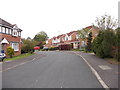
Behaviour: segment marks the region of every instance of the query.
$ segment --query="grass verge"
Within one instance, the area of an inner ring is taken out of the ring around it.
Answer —
[[[24,54],[22,54],[17,56],[13,56],[13,58],[8,58],[4,59],[4,61],[8,61],[20,59],[33,55],[35,54],[33,53],[34,54],[28,53]]]
[[[111,64],[119,64],[120,66],[120,62],[116,61],[118,60],[114,58],[105,58],[106,61]]]

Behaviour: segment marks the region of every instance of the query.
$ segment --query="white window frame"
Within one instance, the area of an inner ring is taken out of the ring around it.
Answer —
[[[0,32],[2,32],[2,26],[0,26]]]
[[[11,35],[15,36],[18,36],[18,31],[17,30],[13,30],[13,34]]]
[[[6,28],[6,34],[9,34],[9,31],[8,30],[10,29]]]
[[[2,33],[5,33],[5,27],[2,27]]]
[[[13,51],[19,51],[19,43],[14,42],[9,45],[15,50]]]

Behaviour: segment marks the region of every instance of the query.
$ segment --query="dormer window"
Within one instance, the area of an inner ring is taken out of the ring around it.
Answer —
[[[13,31],[12,35],[14,36],[18,36],[18,29],[19,29],[16,24],[15,26],[14,24]]]

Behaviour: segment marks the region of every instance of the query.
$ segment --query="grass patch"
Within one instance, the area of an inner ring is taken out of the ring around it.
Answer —
[[[80,49],[72,49],[69,51],[80,51]]]
[[[118,60],[114,58],[105,58],[105,60],[111,64],[120,64],[120,62],[116,61]]]
[[[4,59],[4,61],[8,61],[20,59],[33,55],[35,54],[33,53],[34,54],[28,53],[24,54],[22,54],[17,56],[13,56],[13,58],[8,58]]]

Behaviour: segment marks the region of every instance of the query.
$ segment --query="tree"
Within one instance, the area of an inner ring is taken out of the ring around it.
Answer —
[[[87,38],[87,40],[86,51],[90,52],[92,47],[92,32],[90,32]]]
[[[8,47],[7,49],[7,53],[10,57],[11,59],[14,54],[14,49],[11,48],[13,47]]]
[[[47,34],[43,31],[39,32],[39,33],[35,35],[34,40],[37,41],[38,41],[37,47],[38,46],[40,46],[40,48],[43,48],[44,43],[45,45],[45,41],[48,37]]]
[[[97,37],[93,40],[92,47],[92,51],[98,56],[103,58],[104,56],[103,47],[102,46],[102,42],[104,38],[103,35],[104,33],[101,31],[100,31]]]
[[[100,31],[100,32],[96,38],[94,40],[92,46],[93,44],[93,50],[96,55],[103,58],[107,57],[111,57],[112,50],[112,46],[114,46],[115,42],[115,34],[113,30],[103,30],[105,31]]]
[[[48,38],[47,34],[43,31],[39,32],[39,33],[35,35],[34,40],[36,41],[40,41],[38,42],[43,41],[44,41]]]
[[[113,50],[112,54],[114,58],[116,58],[119,62],[120,60],[120,28],[117,28],[116,30],[116,34],[115,43],[112,49],[113,49]]]
[[[97,19],[95,21],[95,26],[96,26],[101,30],[114,30],[112,29],[116,28],[117,24],[117,20],[113,20],[115,19],[113,18],[109,15],[106,15],[106,14],[98,18],[97,16]]]
[[[79,38],[80,39],[82,39],[80,40],[84,42],[84,46],[85,48],[85,43],[87,36],[88,38],[89,33],[89,29],[83,28],[82,30],[78,30]]]
[[[23,43],[21,50],[22,54],[23,53],[33,52],[34,51],[34,47],[38,44],[38,42],[31,40],[26,40],[28,39],[22,41]]]

